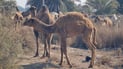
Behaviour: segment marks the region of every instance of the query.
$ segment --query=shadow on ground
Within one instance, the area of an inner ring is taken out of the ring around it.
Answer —
[[[54,68],[60,68],[60,67],[54,64],[50,63],[33,63],[35,64],[23,65],[21,66],[25,69],[41,69]]]

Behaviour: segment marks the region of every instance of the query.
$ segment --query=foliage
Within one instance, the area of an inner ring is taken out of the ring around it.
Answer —
[[[94,12],[97,14],[107,14],[116,13],[116,10],[118,6],[118,2],[115,0],[87,0],[87,3],[85,4],[90,5],[88,6],[92,8],[97,11]]]
[[[78,10],[76,5],[74,4],[75,3],[70,0],[63,0],[63,1],[66,6],[68,13],[70,11],[74,11]]]
[[[123,0],[117,0],[119,4],[117,11],[122,14],[123,14]]]
[[[0,10],[1,8],[0,12],[7,15],[13,13],[11,12],[15,10],[16,2],[14,0],[0,0]]]
[[[48,9],[52,12],[56,12],[60,11],[64,12],[68,11],[72,11],[76,10],[75,4],[70,0],[43,0],[45,1],[45,4],[50,8]],[[41,7],[43,3],[42,1],[44,1],[42,0],[28,0],[27,5],[35,6],[39,9],[37,9],[38,11]]]

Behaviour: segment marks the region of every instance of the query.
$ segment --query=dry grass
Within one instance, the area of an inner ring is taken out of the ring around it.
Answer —
[[[17,67],[14,62],[17,57],[21,54],[21,57],[24,57],[24,53],[26,55],[30,55],[29,58],[31,59],[27,59],[26,61],[27,63],[30,62],[30,65],[25,65],[28,66],[24,68],[30,69],[30,67],[36,68],[37,66],[42,67],[39,65],[46,66],[45,60],[44,59],[30,58],[31,57],[33,56],[35,48],[35,40],[34,35],[32,31],[33,30],[26,27],[22,27],[22,29],[19,28],[19,31],[14,31],[13,22],[8,17],[2,16],[4,17],[0,17],[0,69],[18,69],[18,65]],[[123,29],[122,27],[123,26],[122,22],[119,28],[115,27],[110,27],[112,28],[100,26],[96,26],[98,31],[97,36],[97,41],[98,43],[97,48],[104,49],[102,48],[114,49],[115,47],[115,51],[111,52],[112,54],[113,52],[113,55],[106,52],[110,52],[111,51],[105,51],[101,52],[100,49],[98,52],[97,50],[97,55],[103,55],[98,59],[100,60],[96,59],[97,61],[95,66],[98,67],[94,69],[122,69],[123,67],[123,61],[122,57],[123,51]],[[73,65],[76,65],[72,68],[74,69],[79,68],[79,69],[83,68],[84,69],[88,69],[86,68],[88,64],[89,63],[84,63],[81,61],[85,59],[86,58],[84,57],[89,55],[87,51],[80,49],[72,49],[68,47],[68,50],[69,56],[71,59]],[[59,66],[57,67],[60,57],[59,59],[59,56],[60,50],[58,47],[58,50],[51,50],[51,56],[52,62],[50,63],[54,63],[52,65],[56,66],[56,68],[60,68]],[[74,37],[72,41],[71,37],[69,41],[68,39],[68,45],[72,44],[70,43],[76,41],[74,44],[73,43],[74,47],[82,48],[85,48],[85,44],[80,42],[79,38],[81,37],[78,37],[77,41]],[[43,51],[43,47],[40,49],[40,53],[44,52]],[[43,63],[36,66],[37,65],[34,65],[38,62]],[[22,65],[24,65],[23,61],[22,61],[23,59],[19,60],[23,63]],[[51,65],[49,69],[53,69],[53,67]],[[66,66],[62,68],[64,69],[68,67]],[[32,62],[33,59],[33,64]]]
[[[12,21],[7,17],[4,16],[0,17],[0,69],[16,69],[19,67],[15,66],[14,62],[17,57],[19,53],[22,53],[21,42],[21,35],[18,34],[14,31],[12,30],[14,30],[13,25],[13,21]]]
[[[105,26],[95,25],[97,29],[96,40],[97,38],[97,44],[98,42],[97,47],[99,49],[104,49],[102,48],[112,49],[123,48],[123,30],[121,29],[123,29],[122,25],[123,25],[121,22],[120,27],[112,26],[114,27],[109,27]],[[86,48],[85,45],[80,38],[79,36],[72,45],[72,47],[82,48]]]
[[[122,31],[123,28],[121,27],[117,28],[116,26],[111,27],[101,26],[96,26],[98,30],[97,38],[98,44],[98,48],[110,48],[110,49],[114,48],[118,48],[122,46],[123,44],[123,29]]]

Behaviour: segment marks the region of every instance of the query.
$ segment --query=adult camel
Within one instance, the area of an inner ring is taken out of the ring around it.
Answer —
[[[26,13],[30,12],[28,13],[32,16],[30,17],[35,17],[39,19],[40,20],[41,20],[47,24],[51,24],[55,22],[54,18],[52,16],[49,11],[48,7],[46,5],[42,6],[42,8],[38,11],[40,12],[37,12],[35,7],[32,6],[27,12],[24,12]],[[51,39],[50,41],[51,37],[52,39],[52,34],[48,34],[42,31],[40,34],[37,30],[36,31],[34,27],[33,31],[36,38],[36,51],[34,57],[40,56],[39,55],[39,41],[38,43],[39,39],[39,35],[41,35],[39,34],[43,35],[44,39],[44,52],[42,56],[42,58],[45,57],[50,57],[50,53],[49,55],[50,51],[51,50],[46,47],[49,46],[50,46]],[[26,15],[27,14],[25,14],[25,15]],[[49,51],[49,52],[48,53],[48,51]],[[24,14],[24,13],[23,13],[23,14]]]

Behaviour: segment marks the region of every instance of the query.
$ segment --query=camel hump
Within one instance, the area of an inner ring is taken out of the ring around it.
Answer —
[[[83,14],[79,12],[70,12],[66,14],[66,16],[70,16],[70,17],[72,16],[75,17],[73,16],[78,17],[84,17],[84,14]]]
[[[67,13],[63,16],[58,19],[59,20],[60,19],[64,19],[65,21],[72,20],[72,21],[83,20],[85,18],[83,14],[79,12],[69,12]]]

